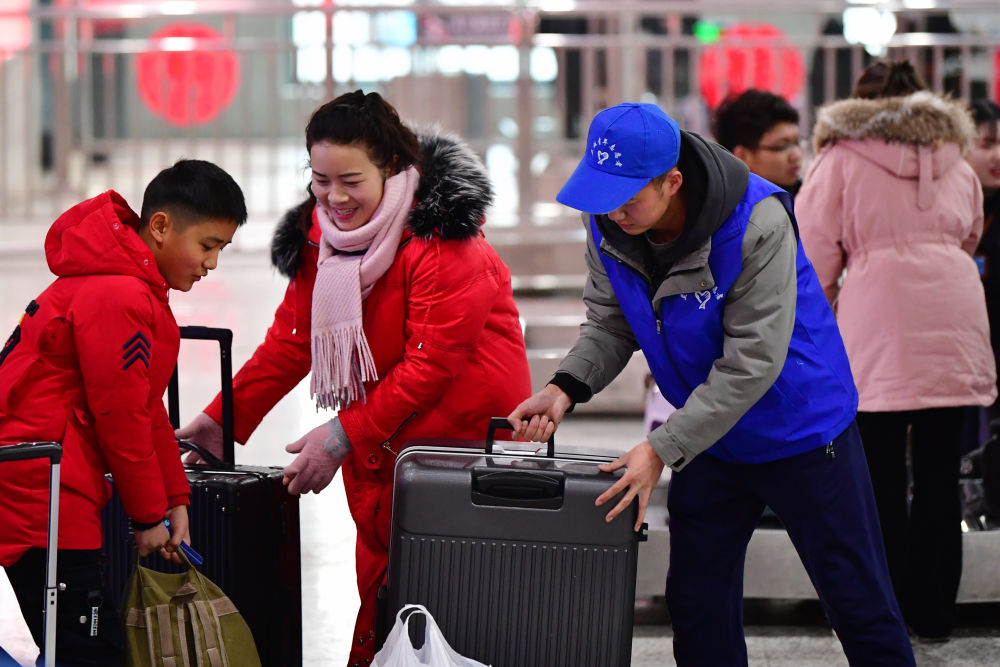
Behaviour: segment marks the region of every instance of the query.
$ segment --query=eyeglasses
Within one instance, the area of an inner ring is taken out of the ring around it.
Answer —
[[[806,147],[806,140],[802,139],[796,139],[798,140],[784,142],[779,144],[767,145],[761,144],[757,146],[757,150],[764,150],[769,152],[782,153],[790,151],[797,148],[804,151]]]

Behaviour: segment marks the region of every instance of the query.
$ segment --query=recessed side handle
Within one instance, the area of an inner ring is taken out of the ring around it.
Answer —
[[[515,470],[498,470],[487,467],[474,467],[472,471],[472,500],[474,504],[483,506],[514,507],[541,509],[560,509],[563,503],[565,484],[565,474],[561,471]]]

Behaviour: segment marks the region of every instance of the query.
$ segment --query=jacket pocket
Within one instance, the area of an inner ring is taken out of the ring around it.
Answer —
[[[805,395],[801,393],[794,383],[789,382],[785,377],[779,376],[775,382],[774,387],[779,394],[783,397],[785,401],[795,407],[803,407],[808,403]]]

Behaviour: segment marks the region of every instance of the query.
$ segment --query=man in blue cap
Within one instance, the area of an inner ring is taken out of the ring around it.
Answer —
[[[734,665],[748,662],[742,623],[744,553],[765,504],[784,522],[852,665],[914,665],[912,649],[891,587],[864,451],[854,422],[858,397],[836,322],[798,239],[789,194],[749,172],[745,164],[717,145],[683,130],[656,105],[625,103],[600,112],[590,126],[584,157],[556,199],[585,213],[589,278],[583,294],[589,312],[578,339],[547,386],[516,408],[509,418],[517,436],[544,442],[568,411],[608,385],[640,348],[665,399],[679,408],[646,439],[603,470],[626,469],[618,481],[595,501],[599,506],[622,494],[607,516],[609,522],[637,498],[640,526],[652,491],[666,465],[672,469],[668,498],[671,548],[666,594],[674,632],[674,655],[679,665]]]

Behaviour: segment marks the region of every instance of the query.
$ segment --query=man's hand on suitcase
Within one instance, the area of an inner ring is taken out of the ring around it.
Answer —
[[[625,491],[621,499],[606,516],[606,521],[610,522],[630,505],[633,499],[639,497],[639,510],[634,530],[638,532],[641,528],[650,497],[664,468],[664,463],[647,440],[631,449],[613,462],[599,465],[599,469],[605,472],[612,472],[624,467],[626,471],[620,479],[596,499],[595,505],[599,506],[611,500],[621,492]]]
[[[557,386],[550,384],[518,405],[507,419],[513,427],[513,439],[521,439],[529,441],[545,442],[552,436],[572,402],[565,392]]]
[[[337,417],[327,423],[317,427],[295,442],[286,446],[286,451],[299,454],[293,462],[284,468],[283,483],[288,486],[289,493],[296,494],[312,492],[319,493],[331,482],[352,447]]]
[[[223,455],[223,439],[222,426],[209,417],[206,413],[202,412],[187,425],[175,431],[175,437],[179,440],[187,440],[195,443],[221,459]],[[202,462],[200,456],[194,452],[189,452],[183,461],[190,464]]]

